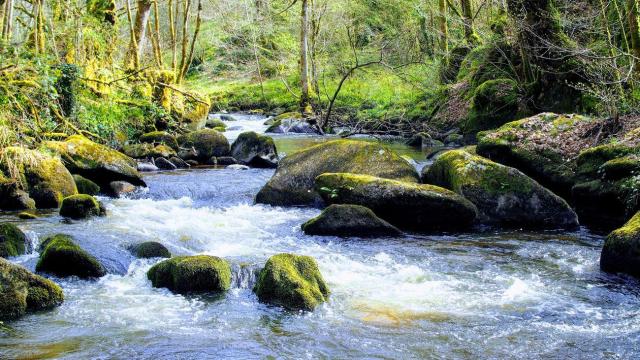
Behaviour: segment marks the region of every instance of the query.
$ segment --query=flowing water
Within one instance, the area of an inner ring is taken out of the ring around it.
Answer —
[[[477,234],[426,236],[410,235],[396,238],[368,239],[305,236],[299,225],[320,212],[316,209],[271,207],[252,204],[253,198],[274,170],[199,169],[146,175],[149,189],[128,199],[103,199],[110,214],[106,217],[66,225],[57,214],[17,224],[28,233],[34,245],[47,234],[62,232],[74,235],[80,244],[108,266],[110,274],[98,280],[55,279],[63,288],[67,299],[61,307],[7,323],[0,333],[0,358],[140,359],[271,358],[465,358],[637,358],[640,354],[640,282],[599,272],[598,261],[603,238],[583,230],[573,233],[488,232]],[[183,296],[152,288],[145,275],[155,260],[136,260],[124,249],[129,243],[154,240],[166,244],[173,254],[209,254],[223,257],[234,265],[233,289],[221,296]],[[314,256],[332,291],[330,301],[311,313],[291,312],[259,303],[251,290],[255,272],[273,253],[290,252]],[[320,140],[315,137],[276,137],[282,153]],[[11,259],[33,270],[38,256],[34,253]],[[264,130],[259,119],[243,119],[242,129]],[[16,222],[15,217],[4,215],[0,220]],[[405,154],[421,158],[416,152],[406,149]]]

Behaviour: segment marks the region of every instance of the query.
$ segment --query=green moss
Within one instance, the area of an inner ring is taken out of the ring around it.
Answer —
[[[230,146],[228,141],[224,135],[217,131],[212,129],[204,129],[202,130],[194,131],[181,136],[177,139],[180,146],[184,148],[189,148],[193,147],[197,153],[195,160],[202,162],[207,162],[212,157],[228,156],[230,151]]]
[[[26,211],[18,214],[18,217],[21,219],[26,220],[30,220],[37,219],[38,217],[37,215],[31,212],[26,212]]]
[[[9,320],[17,318],[28,312],[40,311],[52,308],[61,304],[64,300],[64,296],[61,288],[50,280],[31,273],[27,270],[20,266],[12,264],[4,259],[0,259],[0,320]]]
[[[36,271],[41,272],[49,273],[60,277],[75,276],[82,278],[93,278],[105,276],[106,272],[104,268],[97,259],[78,246],[70,235],[58,234],[46,238],[40,246],[40,255],[39,260],[36,266]]]
[[[77,194],[63,199],[60,211],[60,216],[76,219],[81,219],[88,218],[92,216],[98,216],[101,214],[100,205],[98,201],[93,196],[85,194]]]
[[[174,150],[178,150],[178,144],[176,138],[172,135],[164,131],[155,131],[153,132],[147,133],[140,136],[139,141],[143,143],[149,143],[157,145],[162,144],[168,146]]]
[[[25,234],[16,226],[10,223],[2,223],[0,226],[0,257],[5,258],[11,256],[16,256],[24,254],[26,250],[26,245],[27,239]]]
[[[83,194],[95,196],[100,192],[100,187],[92,181],[85,178],[79,175],[73,175],[74,180],[78,189],[78,193]]]
[[[229,263],[218,257],[203,255],[197,256],[189,256],[175,257],[161,262],[153,266],[147,273],[148,280],[151,280],[153,286],[159,288],[165,287],[176,293],[205,292],[220,292],[228,290],[231,284],[231,269]]]
[[[312,311],[321,303],[327,301],[330,292],[318,268],[316,261],[312,257],[290,254],[279,254],[271,257],[260,272],[254,290],[260,301],[281,306],[287,309]]]
[[[607,144],[599,146],[593,147],[581,152],[577,159],[578,171],[580,175],[591,177],[597,177],[602,170],[602,166],[609,161],[632,154],[640,154],[640,149],[631,147],[624,144]]]
[[[256,202],[280,206],[295,205],[310,205],[321,200],[314,190],[315,178],[323,173],[334,172],[345,172],[359,174],[366,174],[384,178],[395,179],[415,183],[419,182],[419,177],[414,167],[401,157],[381,144],[368,142],[348,140],[335,140],[304,149],[290,154],[279,162],[278,169],[273,177],[257,195]]]
[[[617,180],[629,177],[640,174],[640,156],[636,154],[631,154],[618,158],[610,160],[603,164],[601,168],[604,174],[604,178],[608,180]]]
[[[224,131],[227,127],[227,125],[221,120],[212,118],[207,120],[206,125],[207,128],[217,129],[221,129]]]
[[[272,138],[268,136],[260,135],[252,131],[241,133],[231,146],[231,156],[242,164],[257,167],[277,167],[278,161],[278,155],[275,144]]]
[[[351,236],[366,237],[389,236],[400,235],[401,231],[385,221],[377,217],[374,212],[364,206],[352,205],[336,205],[334,204],[325,209],[319,216],[308,221],[302,225],[302,230],[308,235],[339,236]]]
[[[129,247],[129,249],[133,255],[139,258],[155,258],[159,257],[164,258],[171,258],[171,254],[167,248],[163,245],[157,242],[145,242],[133,245]]]
[[[510,79],[496,79],[486,81],[476,88],[473,97],[471,110],[464,128],[465,133],[476,133],[483,130],[494,129],[514,119],[517,115],[519,108],[519,104],[518,83]]]
[[[602,269],[609,272],[623,272],[640,278],[640,212],[639,212],[622,227],[616,230],[609,235],[602,249],[601,260],[600,264]]]

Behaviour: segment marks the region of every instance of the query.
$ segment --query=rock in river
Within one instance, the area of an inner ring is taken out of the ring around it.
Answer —
[[[173,292],[181,294],[195,292],[199,293],[206,292],[220,292],[228,290],[231,284],[231,269],[229,263],[221,258],[205,255],[199,255],[197,256],[187,256],[175,257],[161,262],[153,266],[147,273],[148,280],[151,280],[153,287],[162,288],[167,288]]]
[[[640,277],[640,212],[638,212],[631,220],[621,228],[616,230],[609,235],[602,250],[600,261],[600,266],[603,271],[626,273],[636,277]]]
[[[83,194],[91,195],[96,196],[100,191],[100,187],[92,181],[85,178],[79,175],[73,175],[74,180],[78,189],[78,193]]]
[[[228,156],[230,151],[229,143],[225,136],[216,130],[210,129],[204,129],[202,130],[194,131],[181,136],[177,139],[180,147],[193,150],[193,153],[181,152],[181,156],[185,160],[196,160],[203,163],[209,160],[211,157]]]
[[[292,153],[280,161],[278,168],[275,174],[257,195],[255,202],[277,206],[312,205],[321,203],[321,199],[314,189],[315,178],[323,173],[334,172],[346,172],[363,174],[415,183],[419,182],[419,176],[415,168],[404,159],[383,145],[371,142],[347,140],[335,140]]]
[[[138,258],[171,258],[171,254],[165,246],[160,243],[152,241],[130,245],[128,248],[131,253]]]
[[[352,204],[364,206],[371,209],[377,216],[402,229],[424,232],[437,231],[459,231],[466,230],[472,226],[477,215],[476,207],[466,199],[452,191],[437,186],[411,183],[394,180],[378,178],[373,176],[342,173],[328,173],[316,177],[316,189],[327,203]]]
[[[60,211],[61,216],[73,219],[85,219],[94,216],[100,216],[102,212],[99,202],[91,195],[81,194],[70,196],[64,199],[61,206]]]
[[[546,229],[574,229],[579,226],[577,216],[567,202],[539,184],[515,168],[508,167],[462,150],[453,150],[441,155],[429,169],[424,172],[424,182],[440,186],[452,190],[468,199],[478,208],[481,221],[488,223],[514,227]]]
[[[62,234],[59,234],[48,237],[40,246],[40,255],[39,260],[36,266],[36,271],[41,272],[49,273],[60,277],[75,276],[82,278],[96,278],[104,276],[107,273],[101,263],[93,256],[88,253],[75,243],[71,236]]]
[[[275,144],[271,137],[260,135],[254,132],[245,132],[240,134],[231,147],[231,153],[232,157],[239,161],[241,164],[259,168],[276,168],[278,164],[278,156]]]
[[[334,204],[325,209],[318,217],[310,220],[302,225],[302,230],[308,235],[335,236],[345,236],[370,237],[391,236],[402,235],[401,231],[392,225],[376,216],[374,212],[365,207],[356,205],[340,205]]]
[[[26,236],[16,225],[9,223],[2,223],[0,226],[0,257],[5,258],[11,256],[17,256],[25,253],[27,240]]]

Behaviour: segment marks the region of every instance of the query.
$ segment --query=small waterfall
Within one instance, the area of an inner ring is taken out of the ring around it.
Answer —
[[[40,243],[39,238],[36,232],[34,231],[25,231],[25,233],[27,240],[26,245],[26,253],[29,254],[36,254]]]
[[[231,287],[233,288],[252,289],[255,284],[257,280],[257,275],[261,269],[258,265],[246,264],[233,264],[232,267],[232,282]]]

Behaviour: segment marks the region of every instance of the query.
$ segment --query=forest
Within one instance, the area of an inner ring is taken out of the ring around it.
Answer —
[[[522,358],[638,358],[640,257],[640,0],[0,0],[0,358]]]

